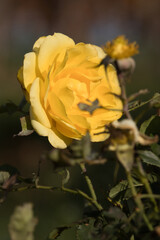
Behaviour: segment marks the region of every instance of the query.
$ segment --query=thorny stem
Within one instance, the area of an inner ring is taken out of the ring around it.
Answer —
[[[153,196],[153,193],[150,185],[145,173],[143,169],[143,167],[141,163],[140,159],[137,159],[137,164],[140,175],[141,182],[143,183],[146,189],[146,190],[150,196],[150,199],[154,205],[154,208],[156,212],[160,212],[159,211],[156,200],[155,199]]]
[[[135,202],[137,205],[140,211],[147,226],[150,231],[153,231],[153,228],[147,217],[147,215],[145,213],[143,204],[140,198],[137,197],[137,194],[135,186],[134,186],[132,178],[131,173],[126,171],[127,176],[129,184],[131,188],[132,194],[134,198]],[[123,75],[119,74],[119,81],[121,89],[121,94],[123,102],[123,111],[126,116],[128,119],[132,119],[132,118],[128,109],[128,103],[129,99],[127,98],[125,86],[124,82]],[[142,182],[146,185],[145,186],[151,195],[152,191],[150,187],[149,189],[150,185],[146,181]],[[156,203],[154,198],[154,200],[152,199],[156,207]],[[155,208],[156,210],[159,208]]]
[[[129,102],[132,101],[139,96],[144,94],[148,93],[148,89],[142,89],[140,90],[136,93],[133,94],[129,96],[128,100]]]
[[[125,86],[123,76],[122,78],[121,74],[119,74],[119,81],[121,89],[121,94],[123,102],[123,111],[124,113],[128,119],[132,119],[132,118],[128,110],[128,98],[127,98]]]
[[[156,201],[153,196],[153,193],[147,178],[146,177],[142,177],[142,179],[141,180],[144,185],[146,189],[146,190],[150,196],[150,200],[153,202],[155,211],[158,212],[159,212],[159,211]]]
[[[132,177],[130,172],[126,172],[129,184],[131,188],[132,194],[134,198],[135,202],[137,205],[143,217],[144,221],[145,222],[147,226],[150,231],[153,231],[153,227],[149,221],[149,220],[146,215],[144,209],[143,204],[141,200],[138,196],[136,190],[136,189],[133,183]]]
[[[91,194],[92,198],[96,201],[97,201],[97,199],[93,186],[91,181],[89,177],[86,173],[86,171],[85,164],[83,163],[81,163],[79,164],[83,174],[84,174],[85,179]]]
[[[151,197],[155,198],[160,199],[160,195],[156,194],[138,194],[137,197],[142,199],[145,198],[151,198]]]
[[[82,196],[92,203],[99,211],[102,211],[103,209],[101,205],[96,201],[98,200],[94,200],[94,199],[90,197],[85,193],[80,190],[77,189],[77,192]]]
[[[84,162],[80,162],[79,165],[81,169],[84,176],[86,182],[90,191],[91,196],[93,200],[96,204],[96,206],[97,204],[100,211],[103,209],[101,205],[97,202],[97,197],[92,183],[88,175],[87,176],[87,172],[86,169],[85,164]],[[87,133],[87,135],[82,139],[83,155],[84,160],[86,160],[91,157],[92,148],[91,147],[91,142],[89,133]]]
[[[85,198],[87,200],[93,205],[100,211],[102,210],[102,206],[94,199],[90,197],[85,193],[82,191],[78,189],[75,190],[67,188],[63,186],[61,187],[54,187],[38,185],[39,186],[36,186],[37,189],[50,190],[60,190],[64,192],[67,192],[73,194],[78,194]]]
[[[61,186],[63,187],[56,187],[50,186],[38,185],[38,183],[37,183],[33,185],[29,185],[21,187],[14,188],[10,191],[14,192],[18,192],[32,189],[37,189],[46,190],[55,191],[57,190],[73,194],[78,194],[80,195],[87,200],[100,211],[104,210],[103,209],[101,205],[95,200],[82,191],[78,189],[75,190],[68,188]],[[0,188],[0,191],[6,191],[2,188]]]
[[[150,99],[144,102],[143,102],[136,106],[132,108],[131,108],[128,110],[129,112],[141,107],[152,101],[152,100],[157,98],[160,96],[156,96],[154,97],[153,97]]]
[[[96,194],[91,181],[89,177],[86,173],[86,168],[84,163],[82,162],[80,163],[79,164],[81,169],[87,184],[91,194],[91,197],[89,197],[92,204],[94,204],[99,211],[102,211],[103,209],[103,207],[98,203]],[[80,193],[79,194],[83,195],[84,193],[79,190],[76,190]]]

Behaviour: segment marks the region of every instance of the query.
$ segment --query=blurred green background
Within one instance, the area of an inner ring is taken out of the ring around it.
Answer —
[[[18,68],[22,65],[24,53],[31,51],[33,44],[40,36],[52,34],[55,32],[61,32],[71,37],[77,42],[83,42],[103,45],[105,42],[123,34],[131,41],[137,41],[140,47],[140,54],[135,57],[137,66],[131,82],[127,85],[128,93],[132,93],[142,88],[147,88],[151,92],[143,98],[148,99],[155,91],[159,91],[159,82],[160,70],[159,63],[160,49],[159,45],[160,41],[160,0],[151,1],[139,0],[98,0],[30,0],[26,1],[18,0],[1,0],[0,11],[0,100],[0,105],[4,104],[10,100],[18,104],[23,96],[20,86],[16,78]],[[77,197],[72,197],[68,195],[61,193],[56,194],[51,192],[33,191],[14,193],[9,194],[5,202],[0,207],[0,239],[9,240],[8,230],[7,229],[10,216],[16,206],[25,202],[33,202],[34,206],[35,214],[39,220],[36,230],[36,240],[44,239],[52,228],[66,223],[70,223],[82,217],[83,201]],[[6,114],[0,114],[0,164],[10,164],[19,169],[22,175],[31,177],[33,172],[37,172],[38,162],[42,154],[51,149],[47,139],[34,135],[29,137],[13,138],[13,135],[19,132],[20,128],[19,114],[10,115]],[[94,182],[101,195],[107,193],[107,188],[110,184],[113,185],[113,164],[107,163],[105,166],[91,167],[89,172],[94,179]],[[42,161],[41,180],[42,184],[54,184],[59,181],[52,171],[52,164],[48,161]],[[70,187],[74,186],[84,187],[79,168],[73,168],[71,172],[72,179],[69,183]],[[74,239],[72,232],[69,232],[60,239]]]

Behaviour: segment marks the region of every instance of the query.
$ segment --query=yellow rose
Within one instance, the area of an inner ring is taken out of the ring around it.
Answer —
[[[18,78],[25,93],[26,98],[30,103],[30,115],[32,126],[39,135],[48,137],[49,142],[56,148],[66,148],[70,143],[72,139],[80,139],[85,135],[87,131],[90,133],[92,141],[103,141],[108,137],[108,133],[102,133],[105,129],[105,125],[121,117],[122,113],[115,109],[122,109],[122,105],[121,100],[110,93],[120,94],[120,89],[115,69],[112,65],[108,66],[107,75],[103,66],[96,67],[106,55],[101,48],[94,45],[81,43],[75,44],[71,38],[56,32],[53,36],[40,37],[35,43],[33,47],[33,52],[27,53],[24,58],[23,67],[21,67],[18,73]],[[90,105],[97,99],[100,106],[91,113],[86,110],[82,110],[79,106],[82,104]]]

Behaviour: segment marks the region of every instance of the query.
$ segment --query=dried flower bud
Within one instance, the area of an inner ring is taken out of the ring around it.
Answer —
[[[123,36],[119,36],[112,41],[111,42],[107,42],[105,46],[103,48],[106,53],[112,58],[117,60],[120,59],[128,58],[136,54],[138,54],[138,44],[137,46],[136,42],[130,43],[128,41],[125,37],[125,36],[121,35]]]

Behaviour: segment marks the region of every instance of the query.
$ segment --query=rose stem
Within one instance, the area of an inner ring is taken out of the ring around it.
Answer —
[[[40,185],[34,184],[36,185],[31,185],[15,188],[14,188],[10,190],[14,192],[18,191],[18,192],[27,190],[32,189],[38,189],[54,191],[59,190],[65,192],[67,192],[73,194],[78,194],[80,195],[87,200],[93,205],[98,209],[96,210],[102,211],[103,209],[101,205],[96,201],[92,198],[82,191],[78,189],[75,190],[63,187],[58,187],[48,186]],[[5,189],[1,188],[0,187],[0,191],[5,191]]]
[[[137,162],[138,168],[140,175],[140,179],[141,181],[144,185],[146,189],[146,190],[150,196],[150,199],[154,205],[155,212],[159,212],[159,211],[156,200],[154,199],[152,190],[146,175],[145,174],[144,169],[143,171],[143,167],[139,158],[137,158]]]
[[[81,163],[79,164],[81,169],[84,176],[89,189],[92,197],[96,202],[97,200],[97,199],[93,186],[91,181],[89,177],[86,173],[86,168],[84,163]]]
[[[153,231],[153,228],[150,222],[149,221],[149,220],[146,215],[144,211],[143,203],[142,202],[140,198],[138,198],[138,197],[135,186],[134,186],[131,174],[130,172],[126,172],[126,173],[130,187],[131,187],[132,194],[134,198],[135,202],[137,205],[140,211],[147,226],[150,231]]]

